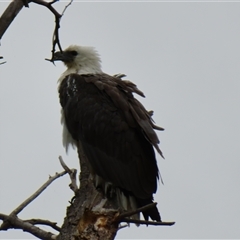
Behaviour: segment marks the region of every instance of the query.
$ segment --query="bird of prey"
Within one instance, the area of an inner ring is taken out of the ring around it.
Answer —
[[[102,189],[107,197],[109,189],[116,193],[119,204],[126,211],[135,209],[144,206],[153,202],[153,194],[156,193],[158,180],[160,176],[156,160],[154,148],[163,157],[162,153],[158,145],[159,141],[155,130],[163,130],[163,128],[156,126],[152,119],[153,111],[147,111],[141,103],[134,97],[134,93],[144,97],[144,95],[137,87],[134,83],[122,79],[122,75],[116,76],[111,76],[103,72],[101,68],[101,60],[99,55],[95,48],[83,46],[71,45],[65,51],[54,53],[54,61],[60,60],[66,65],[67,69],[61,76],[59,80],[59,95],[62,108],[63,136],[63,143],[67,149],[70,144],[78,146],[77,142],[81,142],[85,154],[89,162],[89,166],[95,186]],[[143,212],[143,216],[147,220],[150,216],[151,220],[162,221],[157,206]]]

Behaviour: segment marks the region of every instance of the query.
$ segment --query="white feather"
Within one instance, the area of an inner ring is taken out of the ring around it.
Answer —
[[[72,146],[74,150],[76,146],[76,141],[73,139],[66,126],[65,119],[63,111],[63,109],[61,109],[61,122],[63,126],[62,139],[63,146],[65,147],[66,151],[67,153],[70,145],[71,146]]]

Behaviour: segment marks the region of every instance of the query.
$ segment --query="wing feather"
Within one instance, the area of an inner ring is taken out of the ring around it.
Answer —
[[[156,129],[151,118],[151,114],[144,108],[142,104],[133,97],[134,92],[144,97],[142,92],[133,83],[109,76],[105,74],[91,75],[87,75],[69,74],[62,82],[59,89],[60,100],[64,113],[67,127],[74,140],[81,141],[86,154],[94,171],[105,180],[112,182],[116,186],[133,193],[136,197],[144,199],[151,198],[152,194],[156,192],[157,186],[158,170],[153,145],[162,156],[161,151],[158,146],[159,140],[153,128]]]

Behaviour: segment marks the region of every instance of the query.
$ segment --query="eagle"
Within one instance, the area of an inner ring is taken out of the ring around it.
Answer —
[[[77,146],[79,141],[87,157],[90,170],[95,187],[101,189],[108,198],[110,188],[116,193],[119,204],[124,211],[134,210],[149,204],[153,202],[153,195],[157,190],[158,179],[161,178],[158,168],[154,148],[163,158],[163,155],[158,145],[159,140],[155,130],[164,130],[163,128],[156,125],[152,119],[153,111],[147,111],[144,107],[134,96],[134,93],[144,97],[144,93],[139,90],[135,84],[130,81],[121,79],[126,75],[116,75],[112,76],[103,72],[101,68],[101,61],[100,56],[94,47],[84,46],[72,45],[63,51],[54,53],[54,61],[60,60],[66,65],[67,69],[59,79],[59,94],[61,107],[63,130],[63,144],[67,150],[70,144]],[[156,206],[143,212],[145,220],[151,219],[157,221],[161,221],[161,217]]]

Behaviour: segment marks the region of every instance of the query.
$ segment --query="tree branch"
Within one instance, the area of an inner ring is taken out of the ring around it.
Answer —
[[[50,10],[56,17],[61,18],[62,15],[57,12],[52,6],[52,4],[56,2],[56,1],[51,2],[47,2],[43,0],[32,0],[32,2],[37,4],[40,5],[44,6]]]
[[[137,209],[133,211],[126,212],[121,214],[115,218],[115,222],[122,222],[140,224],[150,225],[161,226],[159,225],[167,226],[171,226],[175,224],[175,222],[163,222],[151,221],[137,220],[128,218],[135,214],[145,211],[156,206],[158,204],[156,203],[152,203],[147,205],[146,205],[143,207]]]
[[[10,215],[16,215],[20,212],[30,203],[44,191],[53,181],[60,177],[64,176],[67,172],[68,171],[64,171],[60,173],[56,173],[53,177],[50,176],[46,183],[45,183],[33,194],[22,203],[14,210],[12,211]]]
[[[59,226],[58,227],[56,222],[52,222],[48,220],[40,219],[30,219],[28,220],[24,220],[24,222],[27,222],[33,225],[44,225],[52,227],[53,229],[60,232],[61,228]]]
[[[77,181],[76,175],[77,171],[76,169],[69,169],[69,168],[65,163],[63,160],[64,159],[60,156],[59,155],[59,160],[61,165],[67,173],[68,173],[71,180],[71,184],[70,182],[69,186],[74,192],[76,194],[78,190]]]
[[[5,32],[22,8],[24,6],[23,1],[17,0],[13,0],[6,9],[0,18],[0,39],[1,39]]]
[[[32,2],[33,2],[40,5],[45,6],[47,8],[54,14],[55,18],[55,27],[53,35],[52,46],[52,58],[49,60],[50,59],[45,59],[47,60],[53,62],[53,57],[55,52],[55,48],[57,44],[58,46],[58,47],[62,53],[62,50],[59,38],[59,31],[58,31],[60,27],[60,20],[62,16],[62,14],[58,13],[53,7],[52,5],[56,2],[55,0],[51,2],[47,2],[43,0],[32,0]]]
[[[4,222],[8,222],[8,228],[5,229],[5,228],[0,227],[0,230],[6,230],[10,228],[21,229],[24,231],[28,232],[37,237],[40,239],[48,240],[57,239],[57,236],[52,233],[45,231],[31,224],[20,219],[17,216],[9,215],[10,216],[0,213],[0,219],[4,221]]]
[[[9,217],[17,218],[17,214],[19,213],[29,204],[45,190],[54,180],[66,174],[67,172],[68,171],[64,171],[60,173],[56,173],[55,176],[52,177],[50,176],[47,182],[40,187],[37,191],[28,198],[15,209],[9,214]],[[10,227],[12,224],[13,223],[8,221],[10,220],[6,221],[4,221],[1,226],[0,229],[4,230],[10,228]]]
[[[0,219],[4,221],[0,227],[0,230],[7,230],[11,228],[20,229],[21,229],[28,232],[41,239],[45,239],[46,240],[51,239],[55,239],[58,237],[52,233],[48,232],[45,231],[33,225],[46,225],[51,227],[57,231],[61,232],[61,228],[57,225],[57,223],[49,221],[50,220],[37,219],[23,220],[18,218],[17,215],[18,214],[29,204],[43,192],[53,181],[69,172],[69,174],[72,181],[73,182],[69,185],[72,185],[77,188],[76,181],[76,170],[74,169],[69,169],[62,159],[63,158],[59,158],[62,166],[66,170],[60,173],[56,173],[54,176],[50,176],[48,180],[33,194],[22,203],[8,215],[7,215],[0,213]]]
[[[45,59],[52,62],[53,62],[53,58],[55,51],[56,44],[61,52],[62,52],[62,48],[60,43],[59,34],[60,22],[61,18],[69,6],[72,4],[73,0],[70,0],[70,1],[65,7],[62,13],[60,14],[52,5],[59,0],[54,0],[50,2],[48,2],[44,0],[13,0],[9,5],[5,11],[0,18],[0,39],[1,39],[5,32],[12,22],[18,13],[19,13],[23,6],[28,7],[28,3],[32,2],[36,4],[41,5],[47,8],[54,14],[55,18],[55,26],[53,34],[52,45],[52,55],[51,59]]]
[[[143,224],[147,225],[164,226],[171,226],[175,224],[175,222],[164,222],[150,221],[138,220],[126,218],[124,218],[123,217],[122,222],[132,223],[139,224],[143,225]]]

